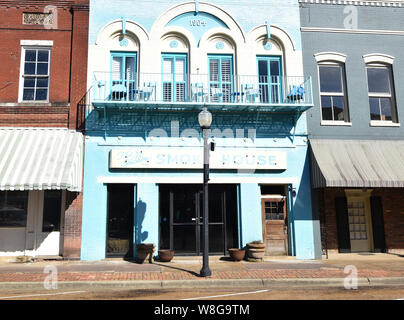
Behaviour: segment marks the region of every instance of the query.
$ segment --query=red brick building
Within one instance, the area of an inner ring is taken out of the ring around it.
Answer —
[[[80,254],[81,220],[83,136],[79,131],[78,104],[85,95],[87,62],[89,7],[88,0],[71,0],[49,1],[44,0],[26,1],[0,1],[0,110],[0,135],[2,139],[0,146],[1,155],[0,160],[0,255],[12,256],[19,255],[60,255],[71,258],[77,258]]]

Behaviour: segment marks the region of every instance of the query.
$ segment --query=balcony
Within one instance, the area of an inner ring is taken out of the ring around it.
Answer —
[[[266,112],[303,112],[313,106],[312,93],[312,83],[310,77],[269,76],[218,75],[184,74],[152,74],[127,72],[126,74],[110,72],[94,72],[92,86],[89,92],[90,96],[89,107],[99,111],[109,109],[150,109],[183,111],[184,110],[199,110],[205,105],[212,111],[238,111],[243,112],[247,111]]]

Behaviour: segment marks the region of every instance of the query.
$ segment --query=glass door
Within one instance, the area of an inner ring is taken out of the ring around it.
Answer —
[[[203,252],[203,210],[202,203],[203,199],[202,186],[188,185],[164,185],[160,187],[160,205],[159,247],[163,249],[171,249],[175,250],[176,254],[189,255],[201,255]],[[228,185],[209,185],[209,252],[212,254],[226,254],[227,248],[238,246],[238,234],[237,197],[236,186]]]
[[[261,103],[278,103],[282,101],[282,78],[281,57],[277,56],[263,56],[257,58],[258,64],[258,72],[260,95],[260,99]]]
[[[136,95],[135,91],[136,87],[136,68],[137,64],[136,59],[136,53],[129,53],[111,52],[111,77],[110,82],[111,86],[110,90],[111,94],[111,100],[135,100]]]
[[[134,215],[134,185],[108,185],[108,203],[107,226],[107,251],[106,253],[107,257],[121,257],[130,258],[133,254],[133,237]]]
[[[168,102],[182,102],[187,101],[187,54],[163,54],[162,69],[162,75],[163,101]]]
[[[209,78],[210,100],[213,102],[232,102],[232,96],[234,84],[233,81],[233,59],[231,55],[225,56],[213,55],[208,56],[209,68]]]

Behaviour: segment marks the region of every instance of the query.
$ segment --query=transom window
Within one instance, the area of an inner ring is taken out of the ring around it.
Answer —
[[[321,106],[322,120],[329,121],[340,121],[349,122],[345,89],[345,70],[343,64],[335,63],[330,63],[324,62],[319,65],[320,94]]]
[[[371,120],[398,122],[397,121],[394,98],[394,92],[391,66],[374,64],[368,64],[366,67],[367,73],[368,89]]]
[[[49,87],[50,65],[50,48],[24,48],[23,51],[23,75],[22,73],[23,88],[22,101],[47,101],[49,97]]]

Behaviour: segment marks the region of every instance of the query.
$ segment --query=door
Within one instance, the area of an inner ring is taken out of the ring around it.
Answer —
[[[231,55],[223,56],[212,55],[208,57],[209,69],[209,75],[210,101],[215,102],[225,102],[227,103],[232,102],[233,85],[233,59]]]
[[[176,254],[189,255],[201,255],[203,252],[203,231],[202,186],[188,185],[162,185],[160,188],[160,206],[159,247],[163,249],[171,249],[175,250]],[[236,186],[209,185],[209,253],[214,254],[225,254],[228,247],[238,247],[237,208],[237,200]]]
[[[372,250],[371,242],[372,244],[371,226],[369,202],[369,198],[355,197],[349,197],[348,200],[348,211],[349,229],[351,248],[351,252],[368,252]]]
[[[260,99],[261,103],[278,103],[282,101],[282,76],[281,57],[276,56],[266,57],[262,56],[257,58],[258,64],[258,75],[260,94]]]
[[[286,201],[286,197],[282,196],[276,197],[265,197],[261,198],[263,230],[263,240],[266,245],[266,255],[288,255],[288,233],[287,224]]]
[[[168,102],[182,102],[187,101],[187,54],[163,54],[162,70],[163,76],[163,101]]]
[[[111,94],[111,100],[134,100],[136,96],[135,90],[136,88],[136,75],[137,59],[136,53],[129,53],[111,52],[111,78],[110,82],[111,86],[110,90]]]
[[[107,225],[107,234],[106,257],[118,257],[131,258],[133,255],[133,237],[134,215],[134,185],[108,185],[108,202]]]
[[[61,235],[63,232],[63,228],[65,205],[65,200],[66,192],[59,190],[47,190],[45,191],[32,191],[30,195],[32,198],[30,208],[32,215],[33,215],[30,223],[33,227],[32,231],[27,233],[27,240],[33,238],[32,244],[26,247],[27,252],[32,250],[32,254],[36,256],[56,256],[61,255],[61,248],[63,248],[63,238]]]

